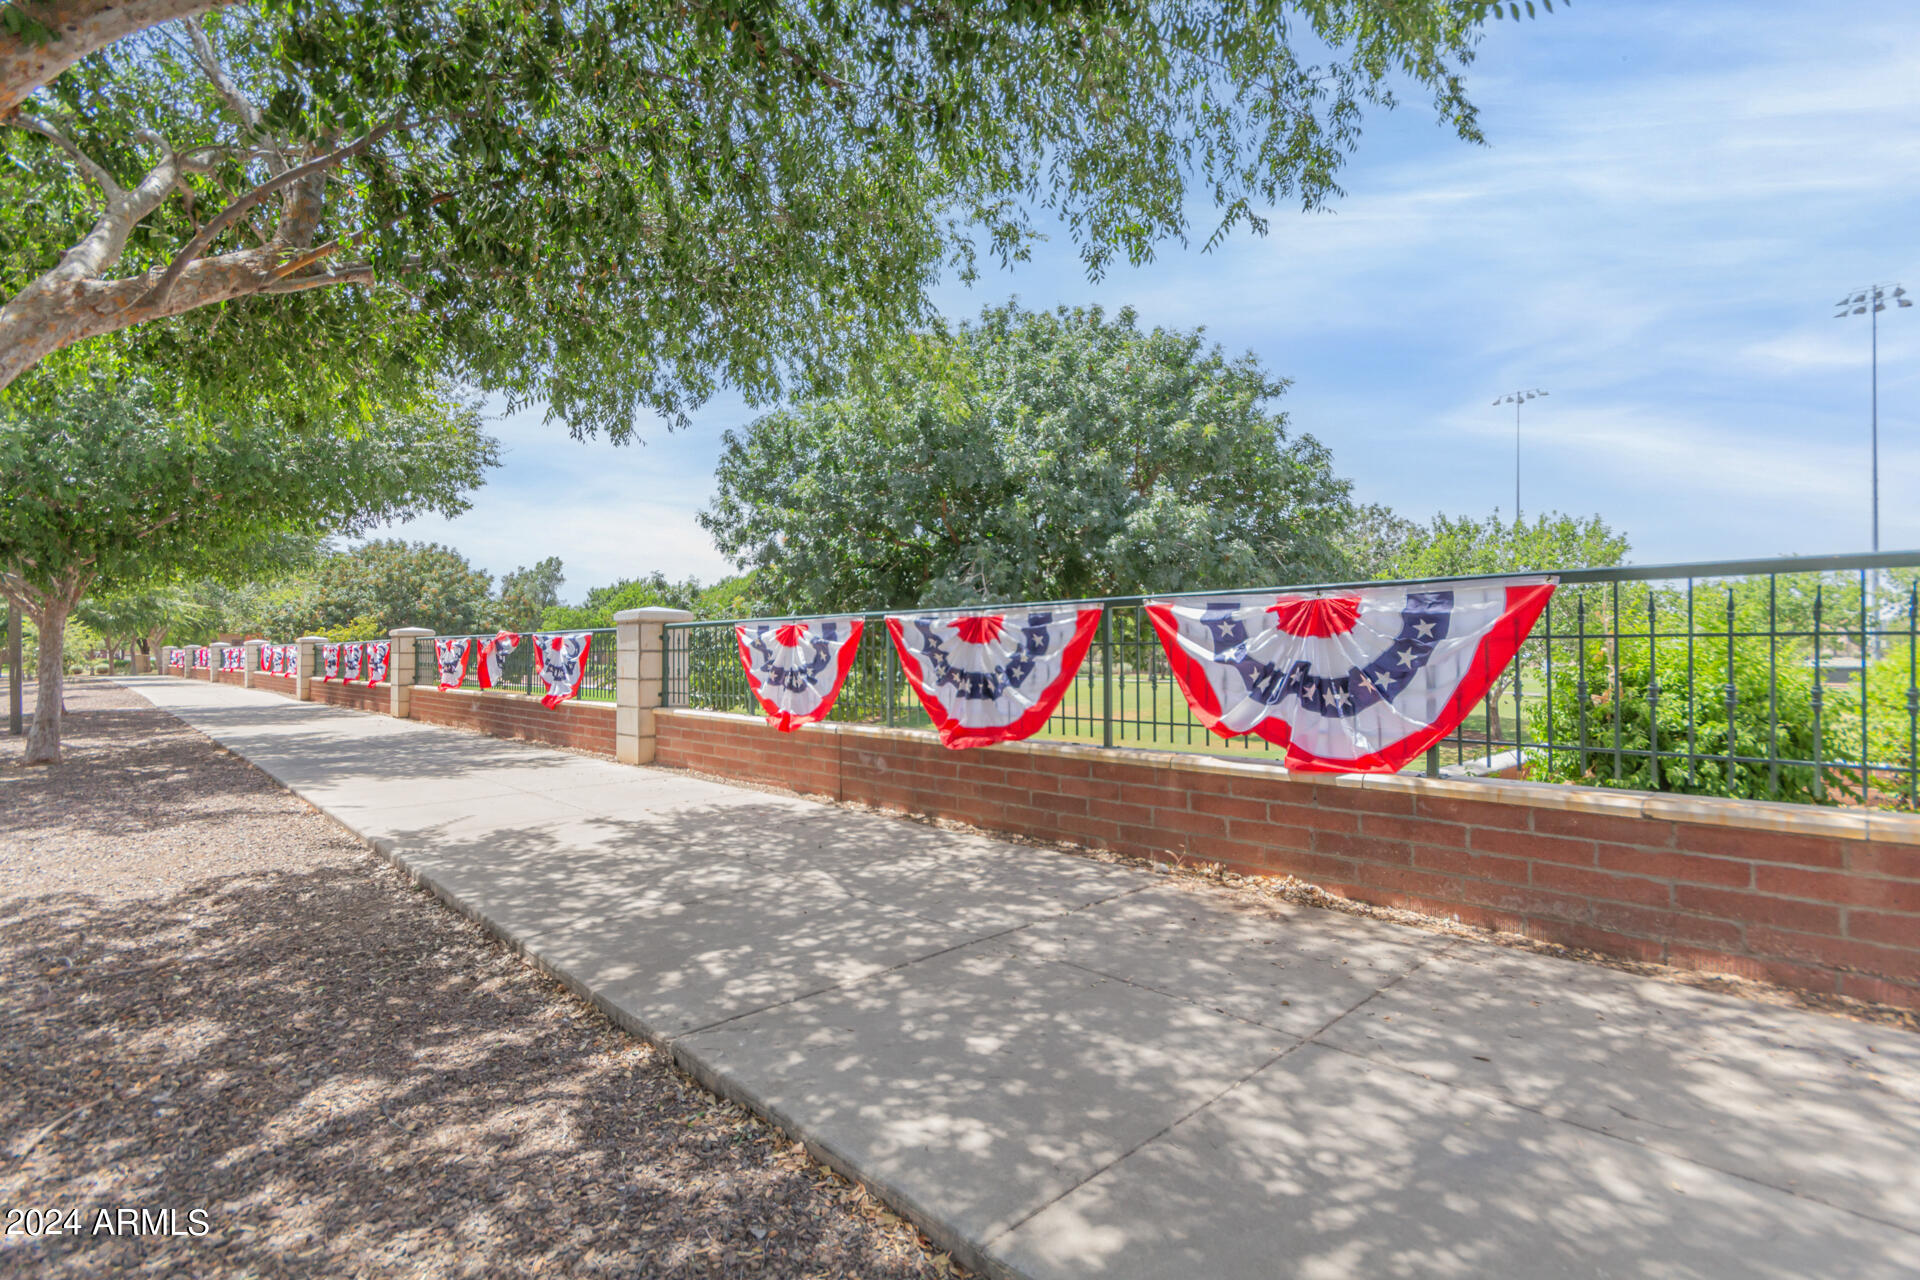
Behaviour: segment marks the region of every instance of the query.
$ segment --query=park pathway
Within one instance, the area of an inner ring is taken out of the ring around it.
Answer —
[[[1910,1277],[1920,1273],[1920,1035],[1760,1004],[1608,970],[1307,908],[1257,911],[1153,873],[574,754],[199,682],[151,676],[124,682],[272,775],[527,952],[715,1089],[764,1113],[913,1217],[942,1246],[999,1276],[1324,1278],[1409,1276]]]

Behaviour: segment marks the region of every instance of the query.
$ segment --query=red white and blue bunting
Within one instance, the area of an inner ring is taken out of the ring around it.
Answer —
[[[1196,718],[1223,738],[1253,733],[1286,750],[1286,766],[1307,772],[1396,772],[1456,727],[1507,668],[1555,588],[1553,577],[1528,577],[1459,585],[1365,588],[1315,595],[1261,594],[1151,600],[1145,608]]]
[[[457,687],[464,682],[468,662],[474,643],[470,638],[454,638],[434,640],[439,680],[439,690],[444,691]]]
[[[534,634],[539,676],[546,691],[541,700],[543,706],[551,710],[564,701],[576,697],[584,677],[584,666],[591,649],[592,636],[590,632]]]
[[[185,669],[187,655],[183,649],[175,648],[170,653],[168,659],[169,667]]]
[[[379,641],[366,644],[365,649],[366,683],[371,684],[387,681],[388,671],[391,641]]]
[[[340,645],[336,643],[328,643],[321,646],[322,683],[330,682],[340,677]]]
[[[359,643],[346,643],[341,646],[341,678],[348,683],[357,682],[362,678],[363,668],[363,646]]]
[[[239,672],[244,670],[244,650],[237,648],[227,648],[222,650],[220,669],[226,672]]]
[[[864,623],[860,618],[830,617],[775,623],[746,624],[735,627],[741,663],[752,691],[766,712],[769,725],[786,733],[829,715],[856,654]]]
[[[500,682],[505,660],[519,645],[521,638],[519,634],[501,630],[491,639],[479,641],[478,679],[481,689],[488,689]]]
[[[290,643],[279,647],[280,651],[280,657],[279,661],[281,674],[288,678],[294,678],[298,675],[299,655],[299,644]]]
[[[1025,610],[1004,613],[889,615],[886,622],[910,684],[914,687],[946,746],[957,749],[1025,738],[1036,732],[1053,712],[1079,668],[1101,620],[1100,606],[1081,608]]]
[[[210,647],[204,646],[195,647],[193,665],[195,670],[211,668],[211,652]]]

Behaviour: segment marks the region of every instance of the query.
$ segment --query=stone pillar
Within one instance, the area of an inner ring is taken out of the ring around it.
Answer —
[[[211,664],[209,670],[209,683],[219,683],[218,677],[224,657],[225,651],[235,646],[223,642],[215,642],[209,646],[211,653]]]
[[[616,612],[614,619],[617,635],[616,682],[616,757],[621,763],[649,764],[655,758],[657,735],[654,711],[662,704],[666,649],[665,623],[691,621],[694,614],[682,609],[650,607]]]
[[[417,672],[417,647],[422,638],[430,638],[436,634],[432,629],[414,627],[390,629],[391,650],[389,660],[390,714],[399,718],[410,718],[410,696]]]
[[[257,639],[245,641],[242,646],[244,658],[243,665],[243,686],[249,688],[253,687],[259,663],[259,651],[266,642]]]
[[[310,687],[316,655],[315,645],[326,642],[326,636],[303,636],[296,639],[296,700],[310,700]]]
[[[156,661],[158,674],[173,675],[171,664],[171,655],[175,647],[173,646],[161,645],[157,651]]]

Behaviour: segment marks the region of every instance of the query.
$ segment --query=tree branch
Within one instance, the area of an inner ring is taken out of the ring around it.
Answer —
[[[162,23],[223,8],[238,0],[12,0],[12,9],[42,30],[15,32],[0,26],[0,119],[5,119],[35,91],[50,83],[70,66],[126,37]]]
[[[235,114],[245,129],[251,134],[257,134],[261,124],[259,111],[251,101],[243,95],[220,62],[210,40],[200,22],[189,19],[178,24],[185,29],[196,61],[221,99]]]
[[[376,278],[372,264],[355,263],[342,265],[313,275],[280,277],[255,292],[262,294],[286,294],[345,284],[373,284]]]
[[[72,159],[85,176],[101,189],[102,195],[108,200],[124,196],[125,192],[107,170],[89,157],[74,143],[50,123],[22,112],[16,112],[5,122],[13,126],[49,139]]]
[[[266,197],[311,176],[324,174],[326,170],[368,149],[396,127],[398,120],[390,120],[354,142],[275,175],[236,199],[206,224],[175,257],[154,287],[137,305],[141,307],[160,308],[181,275],[206,249],[218,235]]]

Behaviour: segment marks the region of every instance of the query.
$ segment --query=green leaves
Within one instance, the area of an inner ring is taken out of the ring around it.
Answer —
[[[1063,222],[1093,275],[1117,258],[1144,262],[1166,239],[1215,241],[1284,202],[1313,207],[1329,199],[1367,107],[1390,105],[1396,79],[1429,89],[1437,116],[1465,139],[1479,136],[1461,84],[1486,7],[1443,0],[1321,0],[1285,8],[1259,0],[1109,0],[1080,4],[947,0],[937,6],[728,0],[527,6],[517,0],[255,0],[203,20],[235,93],[220,92],[171,27],[125,41],[70,71],[35,103],[126,182],[156,161],[143,136],[225,149],[143,222],[110,274],[126,278],[169,263],[202,223],[291,158],[316,155],[389,123],[394,132],[334,169],[307,214],[293,197],[222,234],[209,253],[239,252],[296,226],[289,244],[327,249],[299,278],[355,267],[379,282],[207,304],[207,313],[88,339],[88,357],[163,366],[229,414],[249,413],[262,363],[280,391],[320,416],[338,387],[387,380],[422,361],[519,406],[539,400],[576,432],[626,437],[648,411],[677,420],[723,383],[761,403],[792,389],[815,396],[932,317],[927,290],[945,268],[1021,260],[1044,218]],[[87,232],[101,206],[67,154],[45,138],[1,129],[0,297],[27,287]]]
[[[266,432],[168,413],[145,384],[96,379],[70,389],[49,403],[0,413],[0,469],[9,479],[0,508],[0,572],[40,592],[78,581],[112,592],[184,576],[236,577],[286,559],[278,549],[291,539],[357,531],[426,511],[457,515],[498,455],[472,407],[438,393],[380,413],[360,430],[304,429],[294,424]]]
[[[1031,314],[1010,306],[985,311],[977,325],[925,335],[872,372],[869,386],[758,419],[741,435],[729,434],[712,507],[700,518],[723,551],[755,571],[756,593],[775,611],[869,609],[984,601],[1069,598],[1210,586],[1255,585],[1326,576],[1341,563],[1332,544],[1348,513],[1347,484],[1333,476],[1327,451],[1311,437],[1288,438],[1284,418],[1265,407],[1285,389],[1249,356],[1230,360],[1195,332],[1138,329],[1128,311],[1111,320],[1097,309]]]

